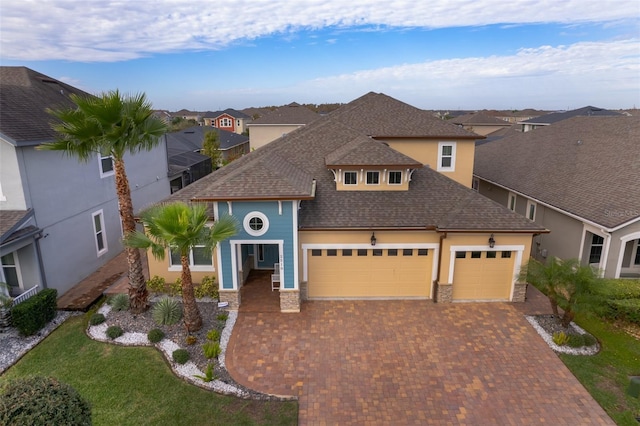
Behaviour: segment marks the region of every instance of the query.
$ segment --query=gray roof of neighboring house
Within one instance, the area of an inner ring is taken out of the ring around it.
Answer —
[[[231,108],[229,108],[222,111],[218,111],[214,112],[208,111],[204,113],[203,118],[216,118],[222,115],[226,114],[230,116],[235,118],[246,119],[250,119],[251,117],[244,113]]]
[[[93,96],[87,93],[62,82],[22,66],[16,67],[0,66],[0,133],[9,139],[9,141],[18,145],[36,145],[54,140],[56,135],[50,124],[56,120],[46,112],[47,108],[53,109],[75,107],[69,96],[73,93],[79,96]]]
[[[617,116],[621,115],[620,113],[613,111],[591,106],[587,106],[577,109],[568,111],[551,113],[527,120],[519,122],[520,123],[544,125],[548,125],[577,116]]]
[[[332,171],[327,170],[325,159],[352,143],[357,147],[366,140],[373,149],[394,161],[408,162],[407,157],[377,141],[367,138],[367,134],[391,134],[397,136],[420,137],[442,137],[459,135],[463,138],[473,139],[477,137],[452,124],[441,121],[427,112],[415,108],[382,94],[368,94],[322,118],[246,155],[170,196],[167,201],[206,201],[280,199],[302,199],[298,226],[302,229],[357,228],[403,228],[457,230],[476,230],[542,232],[543,228],[428,167],[421,167],[411,159],[417,169],[413,172],[409,191],[337,191]],[[362,130],[367,123],[376,124],[372,130]],[[365,117],[371,111],[374,117]]]
[[[521,133],[485,144],[476,148],[475,165],[474,171],[477,176],[608,228],[614,228],[640,216],[640,117],[614,116],[597,117],[574,117],[534,131]]]
[[[218,139],[221,150],[227,150],[245,143],[249,143],[249,137],[209,126],[193,126],[176,132],[166,133],[169,155],[174,155],[180,152],[194,151],[201,150],[206,132],[215,131],[218,135]]]
[[[498,126],[502,126],[507,127],[512,125],[512,124],[503,120],[499,119],[494,116],[489,115],[482,111],[480,112],[472,113],[463,115],[452,119],[450,121],[455,124],[468,125],[475,125]]]
[[[291,103],[291,104],[277,108],[274,110],[269,112],[252,122],[249,126],[262,125],[305,125],[310,123],[320,117],[319,114],[316,113],[307,108],[296,103]]]

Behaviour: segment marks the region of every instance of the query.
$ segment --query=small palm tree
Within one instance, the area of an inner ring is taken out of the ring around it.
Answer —
[[[189,255],[194,246],[204,245],[208,253],[212,253],[217,244],[237,233],[237,222],[232,216],[225,216],[214,222],[211,227],[206,226],[209,219],[205,205],[199,204],[188,205],[181,202],[155,206],[141,213],[140,218],[145,227],[145,233],[139,231],[129,234],[124,241],[127,246],[145,249],[150,249],[153,256],[159,260],[164,260],[168,249],[180,253],[182,271],[181,278],[184,318],[185,324],[189,332],[198,331],[202,325],[202,319],[196,303],[189,263]]]
[[[77,107],[47,111],[60,121],[51,126],[59,135],[55,142],[43,144],[42,149],[62,151],[83,161],[94,159],[98,153],[113,158],[116,189],[124,235],[135,231],[135,222],[129,182],[125,171],[124,156],[127,152],[133,154],[143,150],[150,150],[159,143],[159,137],[166,133],[167,127],[162,121],[154,117],[151,105],[143,94],[122,97],[118,90],[105,93],[98,97],[83,97],[72,94],[70,97]],[[139,250],[132,248],[126,248],[128,265],[130,308],[135,314],[148,309],[148,295]]]
[[[591,288],[598,279],[597,272],[590,266],[584,266],[576,259],[563,260],[555,258],[551,258],[544,264],[532,258],[522,272],[523,277],[541,291],[546,294],[550,302],[554,315],[560,319],[562,326],[566,328],[574,318],[576,309],[591,302]],[[558,306],[564,310],[563,314],[560,318]]]

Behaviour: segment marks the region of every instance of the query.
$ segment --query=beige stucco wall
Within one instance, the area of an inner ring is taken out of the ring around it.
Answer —
[[[471,188],[472,183],[475,149],[475,140],[469,140],[424,139],[401,139],[385,138],[384,141],[388,143],[390,147],[436,170],[437,170],[439,142],[456,142],[456,154],[454,171],[441,171],[441,173],[466,186]]]
[[[256,149],[265,145],[272,141],[281,137],[286,134],[291,132],[302,126],[297,124],[287,125],[261,125],[253,124],[248,127],[249,131],[250,145],[251,150]]]
[[[164,278],[167,283],[171,283],[176,281],[176,279],[181,277],[181,269],[173,267],[174,270],[169,270],[169,255],[167,250],[164,260],[161,261],[154,258],[149,250],[147,253],[149,272],[149,277],[158,276]],[[213,264],[214,270],[204,271],[191,269],[192,282],[196,283],[200,283],[205,276],[214,277],[218,283],[217,270],[216,251],[214,248],[213,257]]]
[[[409,170],[386,169],[376,170],[380,172],[380,183],[376,185],[370,185],[366,184],[366,171],[377,171],[373,169],[363,170],[365,169],[358,169],[346,168],[336,170],[338,180],[336,183],[336,189],[339,191],[407,191],[409,188],[409,180],[407,176],[411,175]],[[348,172],[350,171],[354,171],[358,173],[358,181],[357,185],[344,185],[344,172]],[[388,184],[388,173],[391,171],[402,171],[402,184]]]

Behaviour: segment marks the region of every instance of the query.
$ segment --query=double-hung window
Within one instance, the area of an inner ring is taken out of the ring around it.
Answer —
[[[438,156],[437,171],[455,171],[456,144],[455,142],[439,142],[438,149]]]
[[[390,171],[388,174],[388,184],[393,185],[400,185],[402,182],[402,172],[400,171]]]
[[[98,256],[100,256],[108,251],[107,242],[105,231],[103,209],[93,213],[92,215],[94,235],[97,253]]]
[[[380,172],[378,171],[367,171],[366,174],[366,184],[369,185],[378,185],[379,183],[379,178]]]
[[[528,201],[527,204],[527,213],[526,211],[527,218],[533,221],[535,220],[536,212],[536,203],[531,201]]]

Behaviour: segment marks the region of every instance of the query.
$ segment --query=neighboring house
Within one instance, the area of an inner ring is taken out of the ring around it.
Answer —
[[[508,111],[487,111],[486,113],[493,116],[498,119],[506,121],[512,124],[532,119],[550,113],[547,111],[543,111],[531,109]]]
[[[533,235],[547,231],[540,226],[471,190],[475,135],[419,109],[382,94],[369,93],[314,121],[270,143],[268,149],[258,149],[173,194],[166,201],[205,203],[215,219],[228,214],[238,219],[239,233],[218,245],[212,257],[203,256],[201,247],[195,247],[190,257],[190,267],[196,283],[206,275],[217,277],[221,298],[234,310],[241,304],[240,290],[252,269],[274,270],[279,278],[280,307],[282,312],[299,312],[302,301],[322,299],[423,299],[441,302],[460,301],[523,301],[527,286],[516,279],[522,265],[527,262]],[[180,264],[169,254],[162,263],[149,255],[149,272],[171,281],[180,276]]]
[[[249,152],[249,138],[243,135],[225,131],[212,127],[195,126],[176,132],[168,133],[164,136],[168,151],[171,189],[172,193],[203,177],[224,164],[234,160]],[[211,158],[200,153],[206,132],[217,132],[222,164],[212,165]]]
[[[544,127],[573,117],[582,116],[592,117],[603,116],[618,116],[622,115],[621,113],[591,106],[587,106],[577,109],[568,111],[551,113],[527,120],[517,122],[517,124],[522,126],[522,131],[527,132],[540,127]]]
[[[256,149],[267,144],[272,141],[287,134],[296,129],[312,122],[320,116],[309,109],[294,102],[288,105],[280,107],[268,113],[253,121],[249,126],[249,133],[251,149]]]
[[[455,124],[459,125],[468,131],[473,132],[481,136],[485,136],[496,131],[508,128],[513,125],[508,122],[504,121],[489,115],[481,111],[474,113],[467,114],[451,119],[450,121]]]
[[[479,192],[551,231],[548,235],[540,235],[535,238],[532,255],[540,261],[553,256],[564,259],[577,258],[585,265],[589,264],[600,269],[606,277],[640,276],[640,117],[611,116],[607,117],[574,117],[534,131],[514,135],[477,147],[475,170]]]
[[[202,116],[203,114],[201,112],[191,111],[184,109],[180,110],[171,114],[173,118],[180,118],[184,120],[193,120],[197,123],[200,123],[202,120]]]
[[[34,286],[56,288],[60,296],[122,251],[122,230],[115,187],[112,157],[104,157],[97,153],[92,161],[82,162],[61,152],[38,150],[40,144],[53,141],[56,135],[49,125],[53,120],[45,109],[74,106],[68,95],[92,96],[76,88],[25,67],[0,67],[0,254],[2,261],[0,280],[8,282],[14,295],[28,290]],[[157,202],[170,194],[167,176],[167,161],[164,143],[151,151],[124,157],[135,210]]]
[[[247,126],[251,120],[251,117],[244,113],[233,109],[225,109],[227,110],[216,112],[208,112],[203,116],[204,126],[209,126],[233,133],[240,134],[244,134],[247,130]]]

